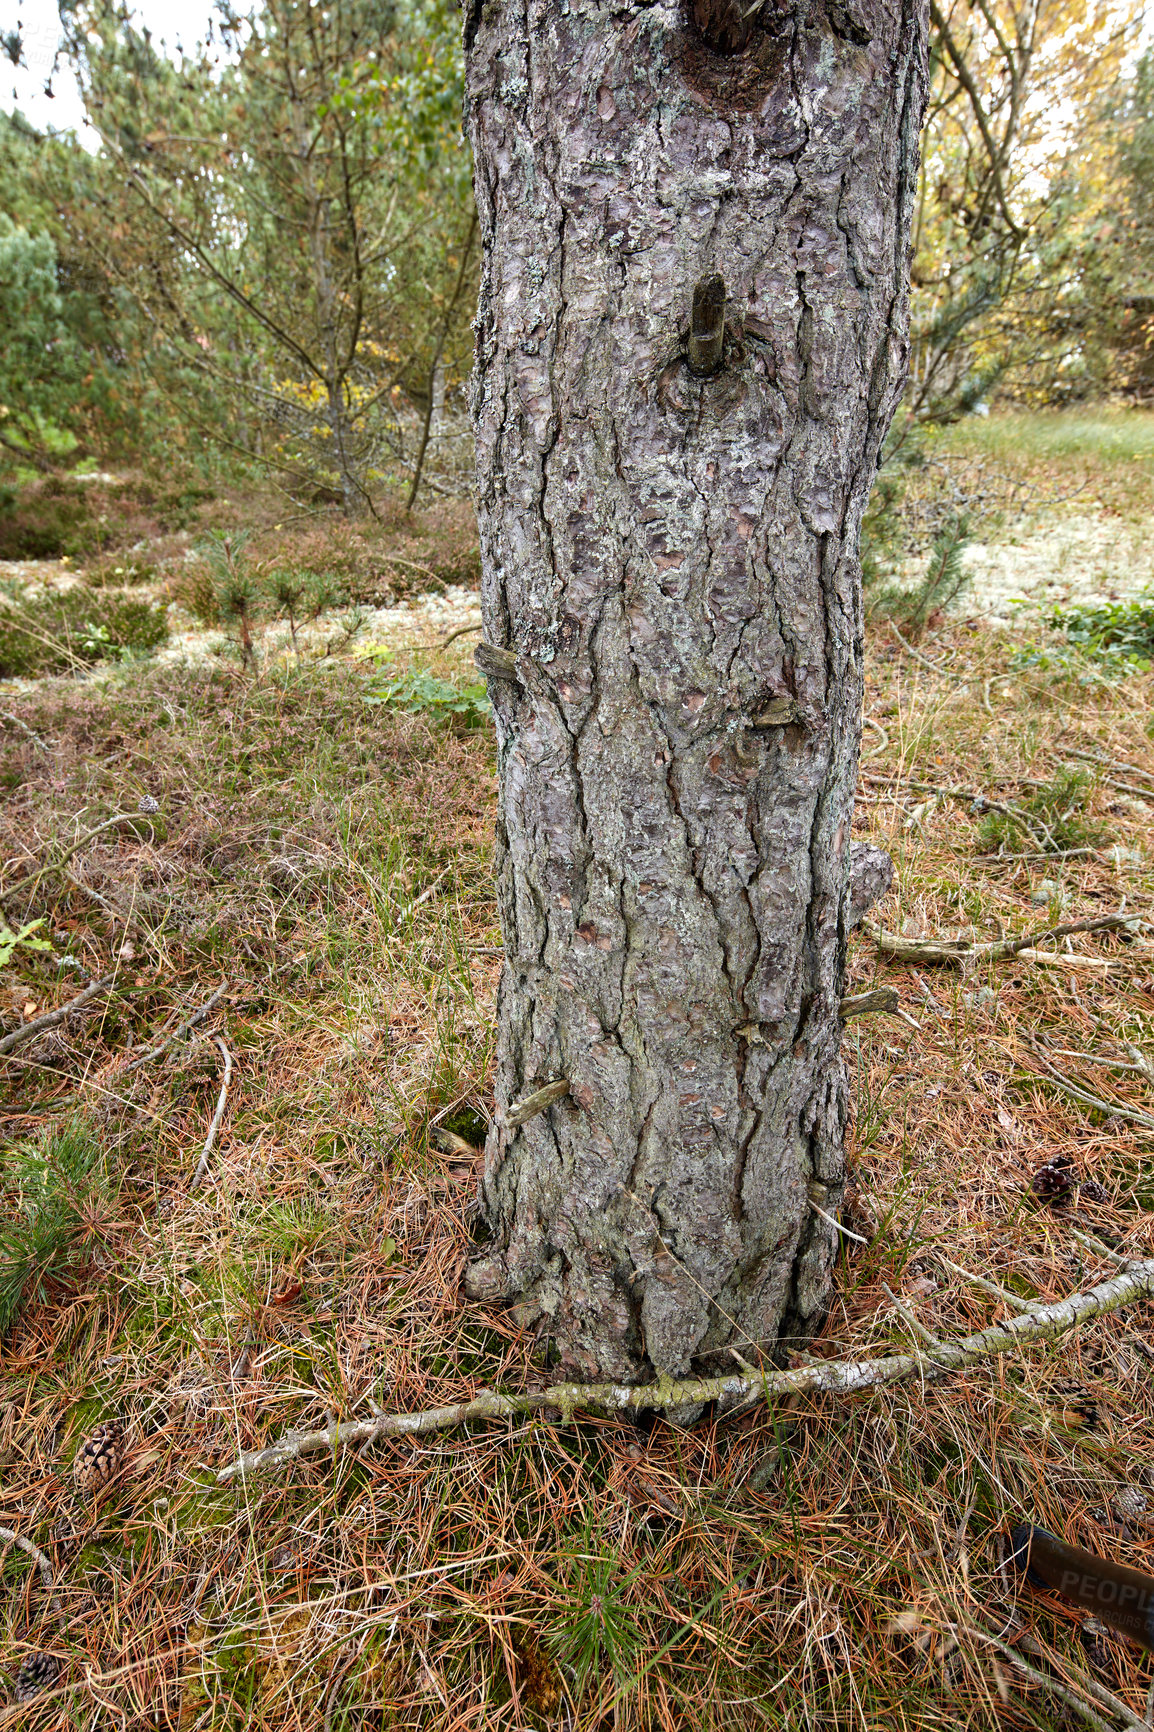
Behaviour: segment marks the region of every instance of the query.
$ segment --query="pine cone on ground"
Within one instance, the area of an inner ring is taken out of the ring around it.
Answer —
[[[123,1428],[118,1420],[114,1419],[100,1423],[81,1447],[75,1462],[75,1474],[80,1490],[92,1499],[97,1499],[119,1470],[123,1459]]]
[[[1035,1197],[1053,1207],[1061,1206],[1069,1199],[1076,1176],[1073,1171],[1073,1164],[1069,1156],[1059,1153],[1034,1173],[1031,1183],[1031,1189]]]
[[[1111,1501],[1112,1512],[1121,1522],[1139,1520],[1146,1516],[1149,1505],[1149,1499],[1143,1488],[1131,1483],[1126,1483],[1119,1487]]]
[[[52,1687],[59,1675],[60,1669],[59,1661],[53,1655],[38,1653],[30,1656],[22,1663],[16,1674],[13,1684],[13,1700],[17,1703],[29,1702],[39,1693]]]
[[[1091,1616],[1081,1627],[1079,1635],[1088,1659],[1095,1670],[1104,1675],[1109,1682],[1117,1682],[1116,1653],[1111,1644],[1109,1629]]]

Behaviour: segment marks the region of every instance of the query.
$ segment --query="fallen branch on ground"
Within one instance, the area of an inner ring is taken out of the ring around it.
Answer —
[[[466,1401],[418,1413],[383,1415],[315,1431],[290,1433],[272,1445],[246,1453],[215,1475],[218,1483],[310,1456],[371,1444],[385,1437],[406,1437],[447,1430],[475,1420],[516,1418],[552,1409],[568,1424],[577,1411],[627,1412],[695,1405],[724,1398],[760,1397],[764,1399],[808,1393],[848,1395],[915,1376],[930,1377],[962,1368],[1033,1343],[1056,1339],[1086,1321],[1107,1314],[1141,1298],[1154,1296],[1154,1261],[1136,1262],[1093,1289],[1023,1314],[967,1336],[918,1351],[862,1361],[817,1361],[789,1370],[747,1368],[740,1373],[675,1381],[666,1377],[646,1386],[559,1384],[542,1391],[516,1395],[488,1392]]]
[[[877,944],[879,951],[897,960],[921,963],[944,962],[959,966],[968,962],[981,962],[1007,959],[1033,949],[1043,942],[1082,933],[1134,928],[1139,917],[1119,911],[1093,920],[1067,923],[1024,934],[1019,937],[978,943],[962,939],[950,940],[915,939],[888,933],[863,920],[861,928]]]
[[[899,1008],[899,998],[896,990],[892,988],[885,988],[841,998],[839,1006],[839,1014],[843,1021],[865,1014],[897,1012]]]
[[[11,1032],[0,1040],[0,1057],[41,1032],[62,1023],[72,1012],[81,1008],[114,982],[115,970],[92,982],[79,994],[64,1005],[35,1019]]]
[[[30,1540],[6,1526],[0,1526],[0,1540],[17,1546],[23,1550],[33,1559],[39,1570],[44,1588],[50,1597],[50,1604],[55,1615],[59,1616],[61,1612],[61,1602],[59,1596],[55,1591],[55,1584],[51,1564],[45,1553]]]
[[[210,1156],[225,1109],[232,1077],[233,1060],[224,1042],[220,1037],[214,1037],[214,1042],[224,1058],[225,1070],[219,1097],[202,1152],[189,1189],[196,1190],[207,1173]]]
[[[139,812],[118,814],[96,826],[67,848],[59,859],[42,865],[11,886],[0,889],[0,901],[6,901],[28,887],[35,884],[48,873],[61,870],[69,860],[89,842],[102,832],[119,824],[131,821],[139,822],[146,821]]]
[[[227,990],[228,982],[224,981],[206,1002],[196,1010],[182,1023],[146,1052],[132,1060],[125,1068],[125,1074],[138,1068],[158,1057],[175,1042],[189,1032],[199,1023],[205,1019]]]

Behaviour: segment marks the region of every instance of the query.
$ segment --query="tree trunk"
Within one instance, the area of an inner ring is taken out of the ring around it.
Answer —
[[[571,1375],[631,1380],[704,1368],[729,1344],[774,1353],[814,1332],[829,1305],[848,1106],[838,1007],[844,973],[849,847],[863,696],[859,524],[906,365],[909,228],[925,82],[924,0],[802,0],[750,19],[736,0],[655,1],[474,0],[466,24],[468,100],[484,250],[474,398],[486,640],[517,659],[478,654],[492,678],[499,756],[498,882],[507,959],[500,994],[496,1116],[487,1145],[482,1197],[493,1237],[465,1279],[473,1298],[515,1300],[522,1320],[549,1330]],[[696,286],[701,324],[719,316],[718,272],[728,293],[724,346],[689,331]],[[525,1120],[514,1106],[555,1079],[569,1091]]]

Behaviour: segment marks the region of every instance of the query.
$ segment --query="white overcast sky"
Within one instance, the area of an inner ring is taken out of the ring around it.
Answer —
[[[83,126],[83,112],[74,81],[62,64],[53,76],[52,68],[60,33],[56,0],[0,0],[0,30],[5,36],[19,25],[24,43],[24,65],[15,68],[7,57],[0,53],[0,108],[8,112],[18,107],[36,127],[80,130]],[[172,50],[179,44],[187,47],[204,38],[213,11],[212,0],[135,0],[136,19]],[[50,84],[53,94],[49,97],[45,87]]]

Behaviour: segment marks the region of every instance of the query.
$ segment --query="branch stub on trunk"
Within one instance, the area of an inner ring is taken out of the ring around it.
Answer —
[[[726,292],[723,277],[716,272],[702,278],[696,285],[693,297],[691,325],[687,349],[689,371],[697,377],[708,377],[717,373],[721,367],[724,347]]]

